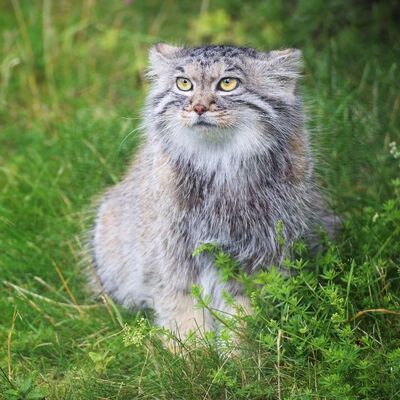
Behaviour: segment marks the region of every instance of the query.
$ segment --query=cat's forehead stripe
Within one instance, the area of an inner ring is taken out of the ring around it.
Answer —
[[[225,69],[225,72],[227,72],[240,71],[244,76],[245,74],[244,70],[238,65],[236,64],[234,65],[233,65]]]
[[[256,50],[249,48],[244,47],[240,48],[231,46],[225,46],[216,45],[210,46],[201,47],[190,49],[188,49],[188,56],[197,58],[198,57],[204,60],[207,58],[211,59],[213,58],[217,59],[223,57],[236,57],[243,56],[257,57],[258,54]]]
[[[177,70],[189,74],[194,73],[199,75],[206,74],[220,74],[226,72],[235,72],[239,73],[244,77],[248,58],[259,58],[260,54],[256,50],[247,48],[239,48],[228,46],[204,46],[206,47],[188,48],[182,50],[179,62],[180,66]],[[194,71],[192,66],[196,66],[198,70]]]
[[[176,67],[176,70],[182,73],[188,74],[191,77],[199,79],[203,81],[207,78],[216,79],[220,78],[223,74],[232,72],[236,72],[240,75],[245,75],[244,70],[240,66],[236,65],[230,65],[223,61],[219,60],[217,62],[205,65],[203,65],[198,62],[190,60],[192,61],[184,66],[180,66]]]

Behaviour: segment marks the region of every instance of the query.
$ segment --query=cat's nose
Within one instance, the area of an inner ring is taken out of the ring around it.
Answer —
[[[193,106],[193,109],[198,115],[202,115],[203,113],[207,111],[207,110],[206,106],[205,106],[201,104],[197,104]]]

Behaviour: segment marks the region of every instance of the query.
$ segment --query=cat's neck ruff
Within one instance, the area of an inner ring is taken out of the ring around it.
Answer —
[[[269,157],[270,152],[275,144],[272,135],[270,141],[265,141],[265,133],[261,133],[261,127],[255,124],[248,126],[243,126],[232,128],[201,130],[197,128],[191,128],[177,127],[168,135],[168,139],[159,137],[159,135],[151,135],[153,145],[158,142],[158,147],[170,158],[172,162],[189,163],[198,171],[207,174],[221,176],[222,179],[235,178],[243,167],[243,165],[249,166],[249,160],[259,156],[265,159]],[[263,142],[260,140],[264,136]]]

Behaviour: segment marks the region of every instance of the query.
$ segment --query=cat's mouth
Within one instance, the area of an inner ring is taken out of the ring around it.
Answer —
[[[226,113],[205,113],[202,115],[197,115],[194,113],[187,113],[183,112],[181,116],[181,121],[183,126],[187,128],[193,128],[200,131],[209,132],[226,128],[230,128],[234,120]]]
[[[216,125],[207,121],[200,119],[199,119],[193,123],[193,126],[196,127],[215,127]]]

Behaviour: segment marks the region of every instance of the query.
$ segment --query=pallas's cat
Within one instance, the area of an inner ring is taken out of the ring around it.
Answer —
[[[152,82],[145,108],[143,127],[144,140],[124,178],[104,194],[99,204],[91,246],[96,272],[103,289],[118,302],[128,307],[152,307],[155,312],[156,323],[184,334],[197,329],[213,329],[214,321],[209,313],[196,308],[191,293],[192,286],[197,283],[211,299],[211,307],[231,313],[231,306],[224,302],[223,291],[227,291],[248,311],[250,306],[241,286],[235,282],[221,282],[211,257],[205,253],[195,257],[191,254],[201,243],[212,242],[237,259],[243,269],[249,273],[274,265],[279,267],[294,241],[303,238],[312,242],[315,225],[321,224],[330,229],[313,177],[312,161],[297,84],[301,69],[301,51],[294,49],[264,52],[230,46],[210,46],[194,48],[175,47],[159,43],[150,50],[150,67],[148,75]],[[280,234],[284,237],[285,246],[279,238]],[[283,232],[278,235],[278,224]]]

